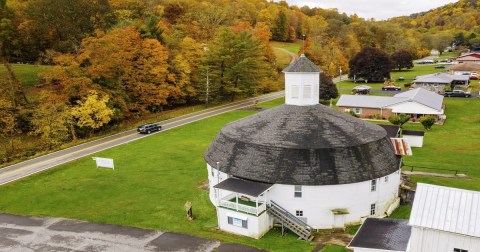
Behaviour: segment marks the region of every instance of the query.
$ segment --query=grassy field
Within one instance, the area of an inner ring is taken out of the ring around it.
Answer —
[[[40,174],[0,187],[0,212],[44,216],[56,216],[97,222],[164,230],[191,234],[196,236],[213,238],[228,242],[236,242],[274,251],[308,251],[314,248],[312,244],[297,240],[297,236],[290,234],[280,238],[280,231],[273,230],[259,240],[231,235],[215,229],[217,225],[215,209],[209,200],[207,191],[201,188],[207,177],[203,154],[214,137],[225,123],[250,115],[252,111],[235,111],[158,134],[95,154],[94,156],[113,158],[115,162],[115,170],[97,169],[90,156],[77,160]],[[195,220],[190,222],[186,220],[183,207],[186,201],[192,201]]]
[[[285,49],[294,54],[298,54],[302,46],[302,43],[304,43],[300,40],[293,43],[281,42],[274,41],[270,42],[271,46]]]
[[[22,83],[25,87],[30,87],[36,84],[37,83],[39,78],[37,76],[38,73],[44,71],[52,66],[39,65],[23,64],[11,64],[13,70],[17,76],[17,77]],[[2,65],[0,65],[0,75],[8,74],[7,73],[5,67]]]

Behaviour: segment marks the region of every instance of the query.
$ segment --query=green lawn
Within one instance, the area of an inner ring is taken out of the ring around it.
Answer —
[[[314,245],[300,240],[294,234],[281,237],[279,230],[273,230],[259,240],[232,235],[216,230],[217,223],[215,209],[209,200],[208,192],[199,187],[207,181],[206,166],[203,155],[209,144],[224,124],[252,114],[255,112],[242,110],[232,112],[193,123],[104,151],[60,166],[54,169],[0,187],[0,212],[31,215],[63,217],[98,222],[178,232],[225,241],[245,244],[273,251],[310,251]],[[106,157],[115,159],[115,170],[96,168],[92,156]],[[194,221],[187,221],[183,207],[186,201],[191,201],[193,206]]]
[[[286,52],[277,48],[273,48],[276,58],[276,65],[278,69],[283,69],[287,67],[291,61],[291,55]]]
[[[39,78],[38,78],[37,74],[51,67],[51,66],[42,65],[20,64],[11,64],[13,70],[17,76],[17,77],[22,83],[25,87],[30,87],[36,84],[37,84]],[[0,75],[8,74],[7,73],[7,71],[3,65],[0,65]]]
[[[319,251],[322,252],[346,252],[351,251],[345,248],[346,247],[335,245],[329,244],[327,245],[321,250]]]

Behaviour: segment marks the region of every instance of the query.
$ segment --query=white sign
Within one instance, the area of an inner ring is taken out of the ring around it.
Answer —
[[[106,168],[110,168],[114,169],[114,164],[113,159],[105,158],[95,157],[91,158],[96,161],[96,164],[97,168],[102,167]]]

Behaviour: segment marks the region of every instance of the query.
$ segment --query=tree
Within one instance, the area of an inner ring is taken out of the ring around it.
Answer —
[[[410,116],[405,114],[397,114],[390,116],[388,119],[389,122],[402,128],[404,124],[410,120]]]
[[[111,118],[114,113],[107,105],[109,99],[108,95],[104,95],[103,97],[99,97],[98,92],[93,90],[88,93],[88,95],[83,101],[79,101],[77,106],[73,107],[71,111],[72,116],[76,119],[76,124],[80,127],[85,127],[93,129],[97,129],[109,122]]]
[[[350,60],[349,65],[350,70],[349,77],[352,78],[363,78],[370,82],[383,82],[384,78],[390,78],[390,72],[393,67],[392,61],[387,53],[380,49],[372,47],[365,47]]]
[[[419,120],[423,126],[424,126],[425,130],[430,130],[432,126],[433,126],[436,121],[435,117],[431,116],[422,116]]]
[[[287,16],[284,10],[281,10],[278,14],[278,15],[274,23],[274,25],[272,31],[272,39],[276,41],[287,41],[289,38],[289,31],[290,33],[289,26]]]
[[[440,54],[441,55],[450,44],[451,46],[451,42],[455,39],[454,38],[451,34],[444,33],[440,33],[433,36],[431,40],[431,44],[433,48],[438,50]]]
[[[336,86],[333,82],[332,79],[327,76],[323,73],[321,73],[320,76],[320,80],[319,91],[320,99],[325,100],[334,99],[338,97],[338,90]]]
[[[397,67],[400,72],[402,68],[406,68],[408,69],[413,68],[413,57],[411,53],[409,51],[405,50],[399,50],[392,54],[391,58],[396,69]]]
[[[44,91],[40,96],[39,103],[32,115],[31,122],[33,126],[33,131],[31,134],[40,136],[47,148],[50,149],[59,145],[69,139],[69,128],[71,121],[71,116],[69,112],[69,108],[63,103],[58,100],[55,96]],[[75,132],[71,132],[73,138]]]

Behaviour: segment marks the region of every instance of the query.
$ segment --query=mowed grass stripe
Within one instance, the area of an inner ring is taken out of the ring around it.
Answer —
[[[200,188],[201,184],[206,182],[207,178],[206,166],[203,154],[220,129],[227,123],[253,114],[253,111],[235,111],[200,121],[94,154],[60,166],[51,170],[0,187],[0,212],[31,215],[63,217],[68,218],[185,233],[203,237],[207,237],[229,242],[236,242],[274,251],[308,251],[313,247],[309,243],[298,241],[295,235],[290,234],[285,237],[279,237],[278,231],[272,231],[259,240],[231,235],[215,229],[217,225],[216,212],[208,197],[208,192]],[[92,156],[113,158],[115,162],[115,170],[107,169],[96,169]],[[186,221],[184,206],[186,201],[192,202],[195,221]]]

